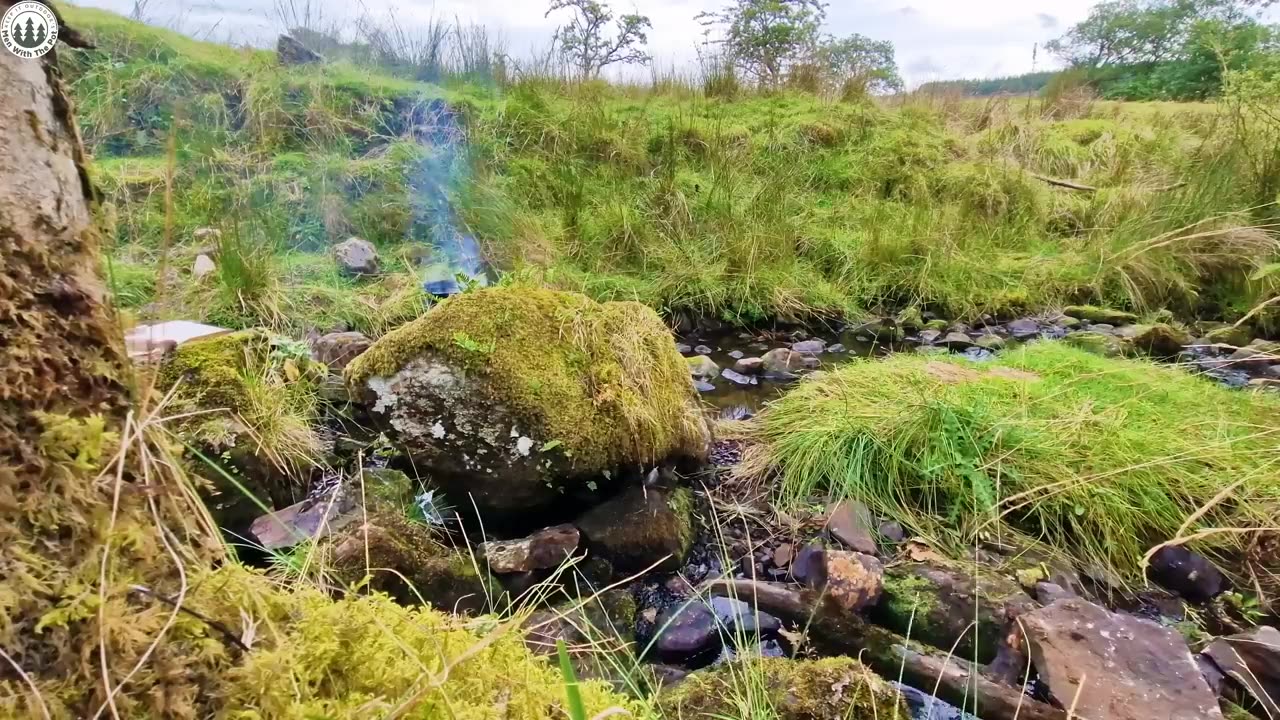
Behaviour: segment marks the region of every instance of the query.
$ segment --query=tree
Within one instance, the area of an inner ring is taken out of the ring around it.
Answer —
[[[814,54],[819,43],[819,32],[824,19],[826,5],[818,0],[737,0],[717,12],[704,12],[695,17],[708,29],[719,27],[722,36],[713,41],[723,45],[727,56],[747,75],[765,87],[775,87],[784,79],[789,66]]]
[[[895,61],[893,44],[888,41],[876,41],[860,34],[854,34],[841,39],[828,38],[819,46],[817,56],[818,61],[837,86],[841,87],[848,93],[880,93],[899,90],[904,86]]]
[[[1087,18],[1062,37],[1050,42],[1047,47],[1074,67],[1088,70],[1091,81],[1107,96],[1135,99],[1197,99],[1216,94],[1221,86],[1222,68],[1242,68],[1264,53],[1273,33],[1257,19],[1258,13],[1276,0],[1111,0],[1095,6]]]
[[[651,57],[640,47],[647,43],[646,31],[652,27],[649,17],[636,14],[628,14],[615,18],[609,6],[596,0],[552,0],[546,16],[554,12],[567,9],[573,13],[572,18],[558,29],[555,36],[562,53],[572,61],[584,78],[595,78],[605,66],[616,63],[647,63]],[[610,22],[616,26],[612,38],[605,36]]]

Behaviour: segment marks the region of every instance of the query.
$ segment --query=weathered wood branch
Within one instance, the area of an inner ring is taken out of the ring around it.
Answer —
[[[714,595],[733,597],[786,620],[808,627],[811,643],[825,651],[858,657],[887,679],[900,677],[908,684],[957,706],[972,705],[975,701],[982,717],[994,720],[1067,720],[1063,710],[1028,697],[1018,688],[996,682],[985,676],[978,667],[960,658],[931,652],[886,629],[866,623],[861,617],[843,612],[835,603],[826,602],[821,593],[811,590],[800,590],[774,583],[740,579],[711,581],[703,589]]]

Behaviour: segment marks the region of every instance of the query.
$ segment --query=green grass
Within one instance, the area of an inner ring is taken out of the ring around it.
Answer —
[[[281,69],[270,52],[242,51],[198,42],[97,11],[73,10],[67,20],[98,40],[99,50],[70,54],[63,60],[103,194],[109,245],[118,259],[152,263],[164,237],[163,148],[170,134],[177,138],[173,209],[175,252],[181,255],[193,230],[237,217],[268,235],[285,263],[298,251],[317,253],[354,234],[392,252],[427,241],[412,208],[422,189],[415,167],[432,151],[409,138],[414,106],[442,97],[460,113],[467,135],[470,171],[453,199],[496,268],[601,299],[634,299],[664,310],[688,310],[743,322],[921,306],[955,317],[1024,312],[1078,301],[1234,319],[1276,292],[1275,281],[1251,282],[1247,277],[1278,256],[1273,232],[1236,232],[1270,217],[1254,206],[1259,196],[1240,125],[1207,104],[1109,103],[1067,108],[1040,101],[833,101],[799,93],[721,92],[662,83],[654,89],[532,79],[501,87],[448,83],[443,87],[396,78],[378,68],[341,64]],[[357,285],[285,275],[279,292],[303,318],[245,315],[234,322],[297,326],[343,318],[381,295]],[[1095,186],[1093,194],[1051,187],[1038,174]],[[173,300],[160,305],[172,314],[198,314],[198,304]],[[309,313],[316,299],[334,311]]]
[[[882,362],[857,362],[797,388],[760,415],[755,433],[758,441],[744,471],[763,478],[776,471],[783,502],[798,502],[817,494],[856,498],[942,546],[958,551],[980,539],[1016,532],[1137,581],[1142,556],[1153,545],[1211,528],[1273,528],[1280,517],[1280,400],[1269,394],[1235,392],[1172,368],[1134,360],[1109,360],[1057,344],[1036,344],[1006,352],[994,366],[899,355]],[[1231,531],[1210,533],[1192,546],[1222,557],[1240,550],[1249,537]],[[1034,374],[1009,376],[1008,369]]]

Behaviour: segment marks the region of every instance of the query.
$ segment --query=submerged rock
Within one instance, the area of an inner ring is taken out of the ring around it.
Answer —
[[[736,385],[745,387],[750,386],[758,385],[758,377],[742,374],[732,369],[726,369],[720,374],[724,379]]]
[[[720,367],[709,357],[705,355],[698,355],[686,359],[690,375],[695,378],[706,381],[712,380],[720,375],[721,371]]]
[[[897,690],[855,659],[846,657],[835,657],[818,660],[796,660],[784,658],[759,658],[738,660],[692,674],[672,689],[659,694],[658,701],[659,716],[674,718],[733,718],[744,717],[741,705],[743,678],[759,679],[759,687],[753,682],[750,692],[762,694],[755,702],[770,709],[770,717],[779,720],[827,720],[831,718],[846,718],[853,720],[908,718],[910,714]]]
[[[691,493],[686,487],[668,491],[657,488],[633,487],[589,510],[575,522],[593,551],[610,562],[617,571],[628,573],[644,571],[657,563],[655,570],[673,572],[682,566],[694,540]]]
[[[352,237],[335,246],[333,251],[340,270],[344,275],[355,277],[375,275],[379,272],[380,266],[378,254],[375,247],[369,241],[356,237]]]
[[[1081,599],[1067,599],[1022,615],[1021,620],[1035,667],[1054,701],[1061,707],[1072,707],[1077,717],[1116,720],[1148,720],[1153,717],[1171,720],[1221,720],[1222,716],[1216,700],[1181,636],[1173,629],[1127,615],[1113,613]]]
[[[761,359],[763,368],[766,373],[779,374],[792,374],[816,367],[817,363],[816,359],[785,348],[780,348],[769,351]]]
[[[1064,308],[1063,312],[1066,316],[1093,323],[1109,324],[1117,326],[1136,323],[1138,319],[1136,315],[1132,313],[1089,305],[1077,305]]]
[[[707,455],[710,433],[690,381],[687,364],[675,350],[664,324],[652,310],[637,303],[597,303],[581,295],[533,288],[494,287],[453,296],[414,321],[384,336],[347,368],[345,376],[352,393],[418,466],[431,468],[433,478],[459,506],[474,504],[484,513],[515,515],[546,507],[563,497],[590,497],[617,476],[620,467],[649,466],[668,458],[701,462]]]

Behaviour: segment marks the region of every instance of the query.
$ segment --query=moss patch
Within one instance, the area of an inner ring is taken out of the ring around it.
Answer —
[[[736,661],[714,669],[695,673],[671,690],[659,695],[659,709],[663,717],[696,718],[728,718],[771,717],[780,720],[824,720],[828,718],[845,718],[849,720],[873,720],[877,718],[910,717],[905,704],[894,689],[856,660],[844,656],[817,660],[794,660],[777,658]]]
[[[1138,319],[1133,313],[1090,305],[1077,305],[1064,308],[1063,313],[1070,317],[1095,323],[1102,323],[1114,325],[1122,325],[1136,323]]]
[[[562,676],[552,664],[527,652],[517,627],[501,627],[496,621],[469,625],[434,609],[403,607],[381,593],[333,601],[318,590],[303,586],[284,592],[272,580],[232,565],[201,579],[191,606],[232,628],[241,628],[247,611],[259,627],[253,649],[232,665],[225,640],[208,626],[184,615],[175,633],[205,646],[209,655],[227,663],[212,696],[237,719],[322,717],[346,720],[385,715],[400,707],[405,718],[496,718],[495,708],[502,708],[501,716],[516,720],[565,716],[567,709]],[[579,687],[589,717],[615,706],[641,717],[644,709],[626,698],[614,694],[602,683],[584,679]]]
[[[580,473],[609,469],[624,461],[654,461],[674,453],[701,455],[706,439],[706,425],[699,414],[685,363],[674,348],[669,331],[653,311],[635,302],[597,303],[580,294],[525,287],[497,287],[454,296],[419,319],[387,334],[347,368],[346,379],[356,393],[369,378],[392,376],[413,359],[432,353],[468,371],[483,374],[494,395],[491,399],[510,408],[541,437],[549,438],[544,450],[568,456]]]

